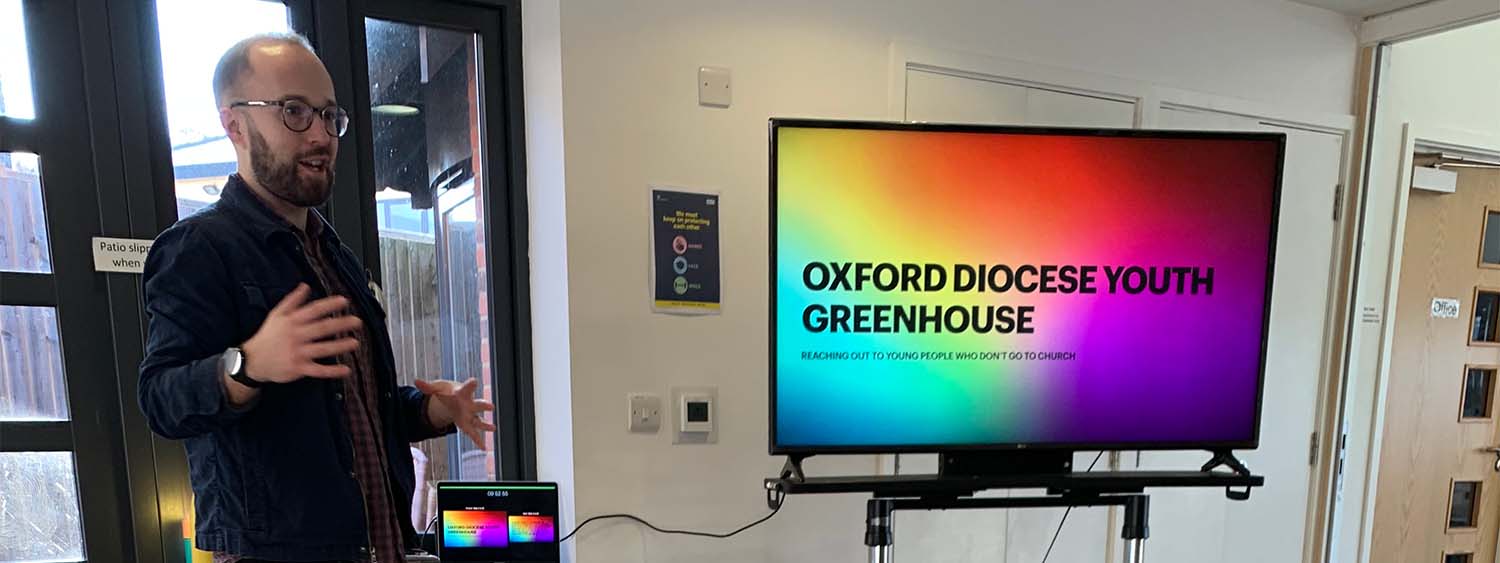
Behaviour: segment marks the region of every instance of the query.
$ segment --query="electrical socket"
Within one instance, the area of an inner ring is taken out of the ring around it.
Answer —
[[[732,98],[731,77],[730,69],[719,67],[709,67],[705,66],[699,68],[698,79],[699,101],[700,106],[726,108],[730,107]]]
[[[653,434],[658,432],[661,426],[662,410],[662,399],[660,395],[645,393],[633,393],[628,395],[629,416],[628,421],[628,431],[632,433],[648,433]]]

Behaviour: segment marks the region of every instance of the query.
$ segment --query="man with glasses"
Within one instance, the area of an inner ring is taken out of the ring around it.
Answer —
[[[418,545],[408,516],[416,477],[408,444],[459,430],[484,447],[483,433],[495,428],[481,418],[493,405],[474,398],[475,382],[417,381],[415,387],[398,386],[385,315],[364,269],[317,210],[330,197],[339,142],[348,127],[349,114],[337,105],[330,76],[303,37],[287,34],[267,34],[242,40],[223,55],[215,72],[214,88],[221,124],[236,149],[238,172],[228,178],[219,202],[163,231],[149,253],[144,278],[148,339],[140,374],[139,401],[153,430],[166,438],[184,440],[196,499],[197,548],[214,552],[216,562],[283,561],[402,561],[406,549]]]

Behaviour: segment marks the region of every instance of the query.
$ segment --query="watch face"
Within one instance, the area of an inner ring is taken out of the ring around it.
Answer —
[[[239,374],[243,365],[243,354],[238,348],[232,348],[226,351],[223,360],[223,365],[226,374]]]

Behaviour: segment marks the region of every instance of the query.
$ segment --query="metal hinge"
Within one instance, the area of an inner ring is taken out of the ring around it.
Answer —
[[[1343,198],[1344,184],[1341,183],[1336,185],[1334,196],[1332,219],[1336,222],[1341,220]]]
[[[1318,456],[1320,441],[1318,432],[1314,431],[1311,435],[1309,455],[1309,460],[1308,462],[1310,466],[1316,466],[1316,463]]]

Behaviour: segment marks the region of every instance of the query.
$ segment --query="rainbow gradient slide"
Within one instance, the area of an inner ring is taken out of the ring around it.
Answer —
[[[773,449],[980,446],[1002,444],[1222,443],[1255,440],[1281,146],[1276,137],[1228,134],[1073,134],[1039,131],[983,132],[796,125],[774,127],[774,388]],[[1079,279],[1092,268],[1091,286]]]
[[[468,548],[504,548],[510,546],[510,538],[508,513],[499,511],[476,511],[461,510],[443,512],[443,542],[447,547]]]

